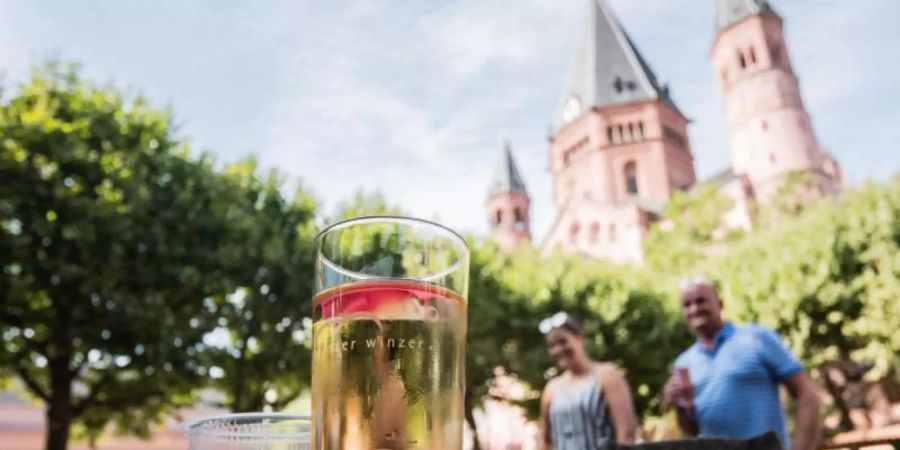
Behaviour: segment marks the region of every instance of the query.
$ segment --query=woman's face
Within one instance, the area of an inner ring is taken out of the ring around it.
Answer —
[[[546,334],[545,339],[547,343],[550,356],[560,369],[566,370],[572,366],[575,360],[583,355],[583,338],[562,327],[557,327]]]

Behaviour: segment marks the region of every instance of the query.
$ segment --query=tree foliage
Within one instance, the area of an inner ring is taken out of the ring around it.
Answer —
[[[188,148],[173,135],[168,115],[150,107],[143,98],[126,99],[113,88],[99,88],[81,79],[74,67],[52,63],[40,69],[0,109],[0,337],[0,371],[20,378],[31,393],[47,403],[47,449],[65,449],[71,423],[81,425],[90,438],[112,421],[122,430],[146,436],[150,425],[172,407],[192,402],[191,392],[207,384],[208,363],[217,361],[203,339],[218,324],[231,325],[230,332],[252,334],[267,353],[268,361],[252,360],[252,374],[224,364],[228,381],[240,376],[246,390],[253,390],[262,370],[309,365],[306,353],[287,349],[283,340],[265,330],[265,323],[293,327],[304,309],[292,298],[272,301],[274,295],[308,297],[312,268],[297,236],[307,232],[312,206],[306,198],[287,206],[271,181],[261,182],[248,174],[221,174],[206,155],[190,159]],[[243,289],[257,319],[251,321],[246,308],[237,320],[222,300]],[[255,404],[239,395],[231,395],[236,409]],[[285,314],[260,306],[270,304],[295,311]],[[283,387],[283,377],[269,380]]]
[[[891,378],[898,383],[900,344],[900,304],[896,300],[900,290],[900,177],[885,185],[867,184],[846,193],[836,202],[823,202],[809,208],[793,220],[782,220],[779,227],[752,234],[719,256],[703,263],[700,269],[720,281],[726,303],[726,311],[735,320],[763,323],[774,328],[787,340],[809,369],[814,371],[828,388],[830,384],[818,370],[829,365],[862,364],[873,367],[866,376],[871,380]],[[842,390],[830,389],[843,418],[847,419],[848,412],[841,402]]]
[[[31,392],[48,403],[48,448],[64,448],[71,420],[78,420],[94,431],[112,419],[131,431],[146,433],[146,423],[188,393],[194,384],[201,382],[188,352],[202,337],[203,327],[189,327],[183,318],[199,315],[203,297],[229,290],[227,279],[206,277],[224,268],[214,249],[221,241],[231,238],[221,199],[229,197],[227,186],[217,180],[208,160],[188,161],[186,148],[171,135],[168,116],[148,107],[142,99],[125,100],[113,90],[97,88],[81,81],[75,70],[52,64],[37,72],[15,97],[0,107],[0,210],[3,236],[0,247],[3,335],[2,362],[25,382]]]
[[[206,303],[207,313],[215,318],[216,327],[207,337],[202,359],[210,377],[209,386],[225,393],[225,406],[236,412],[260,411],[267,407],[279,410],[309,388],[311,350],[310,346],[313,255],[311,242],[316,230],[314,222],[314,200],[307,194],[298,189],[293,200],[285,199],[280,192],[282,185],[279,174],[273,171],[263,177],[257,175],[257,163],[251,159],[225,167],[224,176],[241,188],[237,191],[244,197],[229,211],[230,225],[240,230],[245,239],[220,246],[219,251],[230,269],[227,276],[235,281],[236,289],[227,295],[212,296]]]
[[[468,361],[467,383],[476,400],[486,396],[494,367],[503,367],[507,373],[513,373],[536,389],[542,388],[548,377],[554,373],[538,325],[541,319],[560,311],[572,314],[582,322],[589,354],[599,360],[614,362],[624,370],[635,394],[638,413],[660,411],[658,394],[669,373],[668,365],[691,340],[666,292],[637,270],[584,259],[559,255],[544,257],[528,247],[504,256],[491,244],[475,245],[470,294]],[[523,404],[531,417],[535,417],[538,409],[537,398]]]
[[[688,192],[676,192],[667,204],[663,213],[662,221],[656,226],[652,227],[644,243],[644,253],[648,265],[660,271],[669,270],[674,267],[685,267],[695,264],[704,258],[714,240],[718,240],[716,234],[723,230],[721,216],[733,206],[733,201],[711,185],[702,185]],[[731,232],[728,238],[733,238],[736,232]]]

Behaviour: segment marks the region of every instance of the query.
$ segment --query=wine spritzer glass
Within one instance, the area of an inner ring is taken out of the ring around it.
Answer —
[[[402,217],[363,217],[334,224],[322,231],[316,239],[316,270],[313,321],[313,446],[318,450],[395,449],[460,450],[462,446],[464,373],[469,254],[464,239],[450,229],[432,222]]]

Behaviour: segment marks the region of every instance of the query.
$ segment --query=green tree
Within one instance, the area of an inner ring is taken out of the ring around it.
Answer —
[[[841,386],[832,385],[818,369],[828,366],[865,363],[874,366],[867,375],[871,381],[896,376],[900,367],[900,343],[896,331],[900,326],[900,306],[896,300],[900,285],[900,177],[883,186],[867,184],[847,192],[837,202],[820,202],[801,211],[793,218],[782,219],[778,227],[753,233],[735,244],[726,252],[703,263],[700,269],[721,282],[727,313],[736,320],[763,323],[777,330],[830,391],[846,428],[850,424]]]
[[[721,193],[715,185],[701,185],[689,192],[677,192],[666,205],[661,222],[651,228],[644,245],[644,252],[648,265],[660,271],[671,271],[692,266],[714,250],[714,241],[727,241],[734,237],[735,231],[725,235],[721,220],[722,215],[732,207],[733,201]],[[717,233],[724,234],[720,238]]]
[[[778,227],[782,222],[799,216],[823,199],[818,180],[812,173],[804,171],[794,171],[787,174],[771,199],[764,207],[759,207],[756,215],[758,225],[772,227]]]
[[[246,240],[219,247],[219,251],[229,267],[228,277],[234,280],[238,288],[227,296],[217,296],[206,305],[215,316],[217,327],[209,337],[202,357],[211,379],[210,385],[225,393],[225,406],[236,412],[262,411],[266,406],[278,411],[309,388],[311,350],[309,344],[311,318],[313,267],[312,240],[316,231],[314,220],[315,204],[311,196],[301,190],[297,191],[292,202],[281,195],[282,181],[277,172],[271,171],[264,177],[258,177],[256,160],[250,159],[226,167],[224,175],[241,187],[242,201],[229,210],[231,225],[240,229]]]
[[[220,250],[247,240],[242,230],[234,226],[229,214],[242,193],[239,185],[217,174],[209,158],[188,159],[188,147],[173,135],[168,115],[148,106],[143,98],[126,99],[112,87],[100,88],[81,79],[73,66],[51,63],[35,71],[30,80],[0,106],[0,325],[0,369],[21,379],[31,393],[47,403],[47,450],[66,449],[72,423],[81,424],[92,437],[112,421],[121,429],[146,436],[149,425],[170,407],[190,401],[190,391],[204,382],[202,366],[195,360],[202,348],[202,337],[214,325],[203,302],[233,292],[237,286],[228,276],[229,267]]]
[[[562,310],[578,317],[583,323],[588,351],[595,359],[615,362],[623,369],[634,392],[638,413],[642,415],[661,411],[658,394],[669,373],[668,366],[691,339],[669,299],[670,293],[657,290],[654,277],[644,275],[633,269],[579,258],[556,255],[545,258],[534,249],[522,247],[509,254],[502,254],[493,244],[472,241],[473,250],[469,310],[469,330],[467,346],[467,418],[472,426],[471,411],[490,395],[491,383],[499,366],[504,373],[513,374],[536,391],[534,396],[514,402],[524,407],[530,417],[536,417],[539,408],[537,392],[554,372],[537,324],[542,319]]]
[[[348,219],[365,216],[403,215],[403,210],[395,205],[389,204],[383,194],[378,191],[369,192],[357,190],[351,198],[343,201],[338,205],[336,214],[327,220],[328,224]]]

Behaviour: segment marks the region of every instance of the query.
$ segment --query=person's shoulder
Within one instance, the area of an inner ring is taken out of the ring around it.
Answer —
[[[616,363],[612,362],[595,362],[594,365],[596,371],[601,373],[610,371],[615,372],[621,371],[619,367]]]
[[[688,366],[693,358],[697,351],[695,343],[680,353],[679,356],[675,359],[674,366],[677,368],[683,368]]]
[[[557,387],[561,382],[562,375],[558,375],[548,380],[544,388],[544,394],[548,396],[552,394]]]
[[[758,334],[776,334],[776,332],[771,328],[765,325],[757,323],[742,323],[738,324],[733,324],[736,332],[740,332]]]
[[[612,362],[594,362],[595,372],[600,379],[601,380],[611,380],[620,377],[624,377],[623,371],[621,369],[618,365]]]
[[[747,323],[741,324],[734,325],[736,334],[748,335],[755,338],[780,340],[781,339],[777,332],[771,328],[762,324],[752,323]]]

